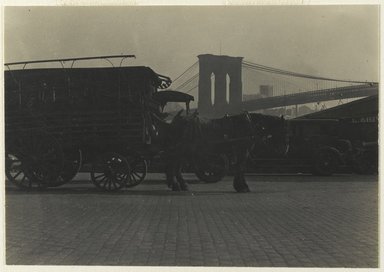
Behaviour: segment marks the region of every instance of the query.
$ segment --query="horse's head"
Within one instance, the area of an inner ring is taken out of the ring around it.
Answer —
[[[283,117],[279,117],[261,114],[255,113],[251,113],[250,116],[252,123],[252,125],[256,135],[263,139],[264,142],[270,144],[275,145],[279,145],[285,142],[285,120]]]

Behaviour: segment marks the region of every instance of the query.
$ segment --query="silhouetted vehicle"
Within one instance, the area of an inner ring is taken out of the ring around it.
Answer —
[[[352,150],[350,141],[344,139],[340,139],[338,135],[339,124],[339,120],[333,119],[290,119],[276,125],[265,123],[264,140],[255,145],[254,149],[251,155],[252,164],[259,167],[262,165],[278,170],[285,167],[295,168],[299,171],[309,171],[314,175],[327,176],[331,175],[337,171],[341,165],[345,165],[350,157]],[[271,128],[276,126],[281,128],[272,133]]]
[[[152,115],[161,116],[162,95],[156,96],[158,89],[167,88],[171,83],[170,78],[157,74],[149,67],[121,67],[123,59],[135,56],[126,55],[24,62],[5,64],[9,68],[5,73],[5,130],[6,172],[7,178],[19,187],[27,189],[59,186],[70,181],[83,166],[88,164],[93,184],[103,190],[111,191],[140,184],[147,172],[147,158],[157,154],[161,148],[153,144],[157,129],[153,125]],[[108,60],[111,58],[121,58],[120,67],[101,67],[73,68],[74,61],[94,59]],[[62,68],[24,69],[27,64],[54,62],[62,64]],[[23,69],[10,69],[18,65],[23,65]],[[72,63],[71,68],[65,68],[64,63]]]
[[[346,164],[346,157],[348,157],[351,151],[351,145],[349,141],[344,139],[340,139],[338,135],[339,121],[331,119],[307,120],[302,119],[300,120],[288,120],[289,142],[289,148],[287,154],[288,158],[293,159],[297,159],[310,164],[311,173],[315,175],[328,176],[336,172],[340,165]]]
[[[364,175],[377,174],[378,172],[378,142],[377,141],[373,142],[366,142],[354,143],[353,147],[353,151],[351,155],[348,159],[351,166],[352,171],[358,174]]]
[[[349,140],[352,146],[351,151],[346,154],[345,161],[348,167],[342,170],[350,170],[356,173],[363,174],[372,174],[378,172],[378,131],[379,127],[378,123],[379,101],[378,95],[373,95],[318,112],[313,113],[300,117],[300,119],[335,119],[339,120],[337,127],[332,131],[334,136],[337,132],[337,136],[341,139]],[[373,83],[370,85],[374,85],[378,83]]]
[[[378,174],[378,117],[373,115],[363,117],[353,118],[344,118],[340,120],[342,124],[340,131],[340,136],[351,141],[352,145],[352,151],[347,159],[348,164],[353,172],[359,174]]]

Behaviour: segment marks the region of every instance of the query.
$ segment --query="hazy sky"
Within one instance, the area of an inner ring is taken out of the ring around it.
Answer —
[[[137,60],[127,60],[126,64],[149,66],[159,73],[175,78],[197,60],[196,55],[204,53],[220,54],[220,45],[222,55],[243,56],[246,60],[278,68],[327,77],[358,80],[378,81],[379,51],[379,11],[377,6],[284,6],[208,7],[6,7],[4,12],[5,26],[5,62],[44,59],[91,56],[115,54],[136,54]]]

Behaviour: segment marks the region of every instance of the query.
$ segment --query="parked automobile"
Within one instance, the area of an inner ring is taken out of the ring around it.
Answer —
[[[264,166],[268,166],[269,170],[279,170],[283,167],[293,168],[300,172],[307,171],[314,175],[327,176],[334,174],[341,165],[345,165],[347,157],[351,155],[352,149],[351,144],[348,140],[339,138],[338,134],[339,120],[335,119],[293,119],[284,121],[284,130],[280,130],[285,135],[265,135],[265,139],[261,144],[255,145],[250,157],[252,163],[251,166],[255,168]],[[277,142],[275,138],[284,139]]]

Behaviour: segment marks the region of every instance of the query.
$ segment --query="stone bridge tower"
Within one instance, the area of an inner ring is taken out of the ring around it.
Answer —
[[[242,57],[221,56],[208,54],[198,55],[199,61],[198,111],[201,116],[214,117],[220,117],[227,113],[235,113],[241,111],[242,95]],[[214,78],[214,85],[212,81]]]

